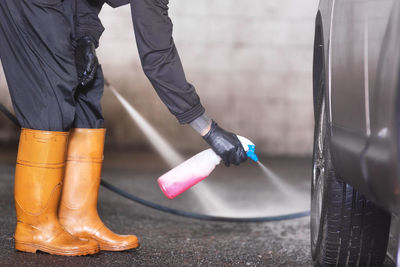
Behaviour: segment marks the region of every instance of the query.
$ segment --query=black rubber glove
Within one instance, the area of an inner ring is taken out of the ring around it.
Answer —
[[[87,36],[80,38],[77,42],[77,46],[75,52],[75,56],[76,64],[77,68],[78,78],[80,85],[85,86],[94,79],[97,69],[98,65],[98,61],[94,41],[91,37]]]
[[[230,132],[228,132],[218,126],[219,125],[212,120],[211,128],[209,132],[203,137],[208,144],[209,144],[216,154],[220,156],[224,162],[227,167],[231,164],[238,165],[242,162],[247,161],[247,156],[245,151],[242,145],[236,135]]]

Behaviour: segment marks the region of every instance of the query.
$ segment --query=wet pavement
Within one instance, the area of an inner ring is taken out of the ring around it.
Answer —
[[[101,187],[99,203],[99,213],[106,225],[118,233],[134,233],[140,238],[141,248],[125,252],[102,252],[94,256],[76,257],[55,256],[42,253],[33,254],[14,251],[12,237],[16,220],[13,202],[13,162],[15,155],[11,152],[6,155],[0,153],[0,229],[0,266],[311,266],[309,235],[309,218],[304,218],[278,222],[254,223],[228,223],[203,221],[171,215],[136,204]],[[136,153],[107,151],[105,155],[105,163],[103,179],[147,200],[171,207],[183,209],[187,211],[207,213],[214,215],[228,215],[237,217],[248,216],[264,216],[308,209],[309,195],[310,160],[291,158],[261,158],[267,165],[285,180],[296,193],[292,200],[287,200],[288,195],[279,191],[263,174],[255,163],[249,162],[238,167],[229,167],[219,166],[198,191],[185,193],[174,200],[170,200],[163,196],[155,180],[168,169],[159,158],[151,153]]]

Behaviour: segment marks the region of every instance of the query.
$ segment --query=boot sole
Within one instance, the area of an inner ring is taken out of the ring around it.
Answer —
[[[15,242],[15,249],[20,251],[32,253],[36,253],[38,250],[44,252],[54,255],[69,256],[82,256],[90,254],[95,254],[99,252],[99,248],[88,249],[82,250],[83,249],[69,250],[62,250],[36,244],[32,244],[16,241]]]
[[[137,242],[124,246],[114,246],[116,247],[111,246],[103,245],[99,243],[100,249],[102,251],[123,251],[138,248],[140,246],[139,242]]]

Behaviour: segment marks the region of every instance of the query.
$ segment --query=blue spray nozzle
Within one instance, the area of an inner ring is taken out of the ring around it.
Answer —
[[[256,154],[255,153],[255,145],[248,145],[248,149],[249,148],[247,152],[246,151],[247,156],[253,160],[253,161],[257,162],[258,160],[258,158]]]
[[[242,145],[246,152],[247,156],[253,160],[253,161],[258,162],[258,158],[256,154],[255,153],[255,147],[254,143],[253,143],[248,139],[242,136],[237,136]]]

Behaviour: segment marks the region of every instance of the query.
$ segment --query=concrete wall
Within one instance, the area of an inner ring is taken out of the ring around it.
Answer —
[[[256,143],[258,151],[270,154],[301,155],[310,154],[312,147],[312,50],[314,26],[314,19],[318,4],[318,0],[204,0],[200,1],[186,0],[170,0],[170,15],[174,23],[174,37],[189,81],[194,84],[209,115],[225,128],[249,137]],[[101,47],[98,52],[106,77],[133,105],[150,122],[176,147],[181,150],[197,150],[205,145],[202,140],[187,126],[180,126],[160,101],[142,72],[134,41],[129,6],[117,9],[105,8],[100,15],[106,30],[101,40]],[[108,132],[108,142],[121,146],[147,144],[145,138],[117,102],[114,96],[106,88],[103,106]],[[5,89],[0,77],[1,92]]]
[[[0,111],[0,143],[15,142],[18,138],[17,129]],[[0,103],[4,105],[8,110],[12,111],[12,106],[10,98],[7,87],[7,84],[4,75],[3,69],[0,61]]]

